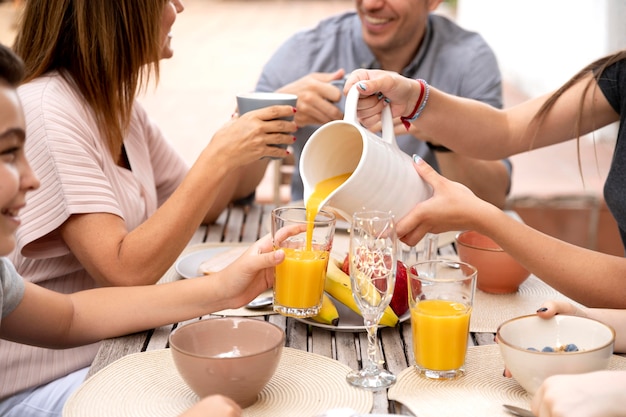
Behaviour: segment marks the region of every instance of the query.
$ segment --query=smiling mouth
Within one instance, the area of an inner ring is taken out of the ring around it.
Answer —
[[[384,18],[379,18],[372,16],[368,15],[364,15],[364,19],[367,23],[375,25],[381,25],[389,22],[392,19]]]
[[[0,211],[1,214],[5,216],[16,217],[19,215],[19,210],[5,208]]]

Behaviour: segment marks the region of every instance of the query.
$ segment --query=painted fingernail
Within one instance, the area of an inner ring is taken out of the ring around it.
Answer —
[[[298,139],[294,136],[293,135],[292,139],[294,142]]]
[[[295,112],[296,114],[297,110],[294,106],[292,109],[294,114]]]
[[[389,103],[390,105],[391,101],[389,98],[385,97],[384,100],[388,105]]]
[[[537,313],[544,312],[548,311],[548,308],[546,307],[541,307],[543,308],[539,308],[537,311]]]
[[[419,155],[415,154],[414,153],[412,157],[414,162],[418,163],[422,161],[423,160]]]
[[[377,95],[378,100],[381,100],[384,96],[382,92],[378,92]]]
[[[368,88],[367,87],[364,83],[360,82],[356,84],[359,86],[357,87],[364,91]]]

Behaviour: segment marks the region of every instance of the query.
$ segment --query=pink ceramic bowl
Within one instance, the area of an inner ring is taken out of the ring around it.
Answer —
[[[517,291],[519,287],[528,277],[531,274],[511,256],[506,252],[490,238],[475,231],[464,231],[456,235],[456,247],[460,260],[476,267],[478,271],[477,280],[477,288],[485,292],[498,294],[511,293]]]
[[[220,318],[200,320],[175,329],[168,338],[174,362],[179,373],[188,386],[201,398],[213,394],[221,394],[231,398],[244,408],[255,403],[258,395],[274,374],[280,359],[285,339],[284,331],[274,324],[260,320],[237,317]]]

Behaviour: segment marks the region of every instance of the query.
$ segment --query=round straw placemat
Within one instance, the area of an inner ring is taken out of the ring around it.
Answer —
[[[474,305],[470,322],[470,332],[486,332],[495,333],[499,325],[503,322],[515,317],[531,314],[535,314],[537,310],[543,302],[551,300],[564,300],[579,306],[581,305],[573,301],[557,291],[533,275],[530,275],[528,279],[522,283],[517,292],[508,294],[490,294],[477,289],[475,294]]]
[[[213,315],[224,316],[251,317],[270,315],[275,314],[271,305],[266,308],[254,309],[249,309],[245,307],[241,307],[236,309],[228,309],[222,310],[212,313]],[[205,250],[215,248],[227,248],[244,245],[249,247],[250,243],[202,243],[200,244],[190,245],[184,250],[179,259],[186,255]],[[160,283],[176,281],[176,280],[185,279],[178,274],[174,266],[172,266],[161,279]],[[259,296],[267,296],[272,294],[271,288]]]
[[[388,398],[403,403],[414,415],[421,417],[486,417],[511,417],[503,408],[501,404],[510,404],[529,409],[531,398],[526,392],[514,379],[503,376],[504,365],[498,346],[492,345],[469,347],[466,355],[465,375],[454,380],[431,380],[419,375],[413,367],[406,369],[399,374],[397,382],[389,389]],[[614,354],[609,364],[609,369],[626,370],[626,358]]]
[[[63,417],[176,417],[198,401],[198,397],[189,389],[176,370],[169,348],[128,355],[109,365],[83,383],[67,402],[63,412]],[[319,355],[285,347],[276,373],[259,395],[258,401],[243,411],[245,417],[273,417],[314,416],[332,408],[349,407],[361,413],[368,413],[373,405],[373,393],[350,386],[346,381],[346,374],[352,369],[335,360]]]

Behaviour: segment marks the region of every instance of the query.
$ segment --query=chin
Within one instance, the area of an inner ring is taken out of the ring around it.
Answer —
[[[16,242],[15,243],[15,239],[12,235],[11,237],[2,239],[0,243],[0,257],[8,256],[15,248]]]
[[[168,48],[168,49],[162,51],[161,55],[161,59],[168,59],[172,58],[174,54],[172,50]]]

